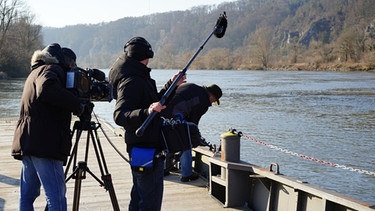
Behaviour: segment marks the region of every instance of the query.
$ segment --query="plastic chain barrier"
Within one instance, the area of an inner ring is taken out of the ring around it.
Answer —
[[[240,136],[242,136],[252,141],[276,150],[302,158],[308,160],[327,165],[342,169],[347,170],[354,172],[360,173],[368,175],[375,176],[375,172],[373,172],[356,168],[350,167],[343,165],[337,164],[323,160],[308,156],[294,152],[279,147],[271,144],[268,144],[262,141],[260,141],[249,136],[245,135],[244,136],[242,132],[238,132],[236,133]],[[237,131],[234,129],[231,131],[235,133]]]

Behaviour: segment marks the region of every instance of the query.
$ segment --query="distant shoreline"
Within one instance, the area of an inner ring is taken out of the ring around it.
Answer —
[[[286,64],[274,65],[270,65],[270,67],[264,67],[261,65],[257,64],[247,67],[243,69],[237,69],[240,70],[246,71],[257,70],[261,70],[268,71],[266,70],[283,71],[316,71],[339,72],[364,72],[375,73],[375,64],[352,63],[332,63],[318,64],[298,63],[293,64]],[[0,71],[0,80],[5,79],[13,79],[8,76],[5,72]],[[151,68],[154,69],[159,69],[157,68]],[[24,78],[28,77],[26,75]]]
[[[263,67],[260,65],[255,65],[250,68],[250,69],[257,70],[272,70],[299,71],[320,71],[341,72],[368,72],[375,73],[375,64],[352,63],[335,63],[315,64],[301,63],[297,63],[295,64],[287,64],[273,65],[269,67]]]

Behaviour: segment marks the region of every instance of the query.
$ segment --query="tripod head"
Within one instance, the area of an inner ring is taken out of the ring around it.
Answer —
[[[94,105],[91,101],[89,101],[81,103],[83,104],[83,112],[82,112],[78,115],[77,115],[82,123],[90,123],[91,121],[91,115],[93,111]]]

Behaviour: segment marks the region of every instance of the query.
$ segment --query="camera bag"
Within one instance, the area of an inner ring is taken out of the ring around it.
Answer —
[[[145,172],[153,169],[154,164],[154,160],[156,152],[156,149],[152,148],[145,148],[133,147],[131,153],[131,157],[130,164],[132,169],[141,172]]]
[[[162,135],[164,143],[164,147],[168,153],[173,153],[187,150],[202,145],[202,141],[205,140],[201,136],[197,125],[191,122],[188,122],[184,120],[174,118],[168,119],[163,118],[163,122],[161,130]]]

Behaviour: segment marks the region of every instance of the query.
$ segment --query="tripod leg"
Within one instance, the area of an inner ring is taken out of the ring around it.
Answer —
[[[95,131],[89,131],[91,135],[93,142],[93,144],[96,154],[98,162],[102,175],[102,179],[104,183],[105,189],[109,191],[109,194],[111,199],[112,205],[114,210],[120,210],[115,192],[112,181],[111,174],[109,174],[104,155],[101,145],[97,129],[101,127],[99,123],[99,127],[95,127],[95,125],[91,125],[94,130]],[[97,141],[95,143],[94,140],[95,140]]]
[[[80,123],[79,122],[75,122],[73,131],[72,136],[73,138],[75,131],[76,133],[76,141],[73,148],[69,159],[65,169],[65,177],[69,176],[68,175],[69,169],[72,162],[74,163],[72,168],[74,172],[74,168],[76,168],[76,163],[78,146],[79,142],[82,132],[82,130],[78,128],[76,127],[78,127]]]
[[[105,185],[107,191],[108,189],[111,200],[113,208],[113,210],[118,211],[120,210],[118,203],[118,202],[113,185],[111,175],[112,174],[102,175],[102,179]]]
[[[81,187],[82,179],[86,178],[84,173],[87,168],[87,166],[85,162],[79,162],[77,168],[75,182],[74,194],[73,199],[73,203],[72,207],[73,211],[78,211],[79,209],[80,197],[81,191]]]

